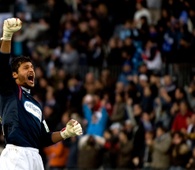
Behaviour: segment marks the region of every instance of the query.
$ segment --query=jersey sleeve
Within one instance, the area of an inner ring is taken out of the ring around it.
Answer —
[[[1,79],[0,84],[0,94],[5,94],[5,95],[12,91],[15,86],[15,83],[13,78],[12,77],[12,73],[10,63],[9,64],[10,58],[10,54],[6,54],[0,53],[0,81]]]
[[[41,134],[42,132],[41,139],[41,143],[42,147],[50,146],[50,145],[54,144],[52,140],[52,132],[50,132],[45,120],[43,120],[41,124]]]

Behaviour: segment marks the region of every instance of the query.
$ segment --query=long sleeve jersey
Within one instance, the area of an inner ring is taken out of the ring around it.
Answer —
[[[1,63],[0,70],[0,118],[2,126],[3,133],[5,140],[5,144],[13,144],[18,146],[27,147],[31,147],[39,149],[43,146],[47,146],[53,144],[51,138],[52,133],[49,130],[45,121],[43,117],[41,105],[32,97],[28,90],[22,87],[17,85],[12,77],[12,73],[11,68],[9,62],[10,58],[10,54],[6,54],[0,53],[0,65]]]

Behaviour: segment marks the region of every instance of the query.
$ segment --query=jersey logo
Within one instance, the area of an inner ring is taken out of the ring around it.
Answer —
[[[42,114],[41,109],[31,102],[27,101],[24,103],[24,107],[26,110],[27,111],[39,119],[40,123],[42,119]]]

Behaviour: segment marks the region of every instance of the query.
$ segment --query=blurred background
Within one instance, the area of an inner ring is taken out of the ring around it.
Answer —
[[[23,23],[22,29],[14,35],[12,45],[12,57],[30,56],[35,66],[36,78],[36,85],[32,92],[33,96],[41,103],[46,121],[51,131],[62,129],[70,118],[74,118],[80,122],[84,130],[84,134],[79,137],[73,137],[41,150],[42,156],[46,170],[67,170],[71,169],[78,170],[115,170],[195,170],[195,52],[195,0],[189,0],[14,0],[0,0],[0,30],[1,34],[3,20],[9,17],[19,17]],[[4,148],[4,141],[1,133],[0,146]]]

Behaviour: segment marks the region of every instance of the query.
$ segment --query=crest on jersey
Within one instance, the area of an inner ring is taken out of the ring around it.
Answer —
[[[28,112],[35,116],[35,117],[39,119],[40,123],[42,119],[42,112],[40,108],[33,103],[29,101],[27,101],[24,103],[24,107],[26,110]]]

